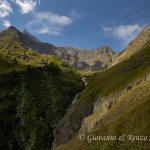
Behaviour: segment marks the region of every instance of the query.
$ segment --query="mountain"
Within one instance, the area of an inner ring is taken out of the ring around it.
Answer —
[[[59,57],[73,66],[79,70],[90,70],[94,71],[106,69],[112,62],[113,61],[115,52],[110,48],[108,46],[104,46],[100,48],[93,50],[81,50],[71,47],[57,47],[51,44],[41,42],[38,39],[31,35],[25,30],[22,32],[18,31],[15,27],[9,27],[8,29],[2,32],[0,36],[3,35],[3,36],[8,34],[13,31],[16,37],[22,44],[22,46],[24,46],[32,49],[33,50],[42,54],[46,54],[58,56]]]
[[[14,69],[16,70],[17,68],[20,69],[24,68],[29,65],[34,66],[42,66],[49,63],[53,61],[59,64],[63,63],[65,63],[55,56],[51,55],[46,55],[40,54],[34,51],[23,44],[20,40],[21,37],[20,34],[23,34],[15,28],[13,27],[8,28],[10,29],[1,32],[0,35],[0,51],[1,61],[2,63],[0,64],[1,68],[1,72],[6,71],[4,70],[9,71]],[[25,34],[25,38],[28,39],[28,38]],[[2,64],[3,62],[3,66]]]
[[[76,94],[84,89],[84,85],[81,78],[80,74],[67,63],[63,61],[59,58],[55,56],[46,55],[40,54],[32,50],[21,43],[20,40],[22,33],[21,33],[13,27],[12,27],[7,30],[0,33],[0,127],[0,150],[11,150],[32,149],[39,150],[43,149],[48,150],[51,148],[54,136],[53,131],[59,121],[63,116],[65,114],[68,107],[72,102]],[[22,37],[28,39],[28,35],[25,35]],[[38,41],[34,39],[36,42]]]
[[[71,148],[73,150],[79,149],[83,150],[85,149],[89,150],[93,149],[94,150],[113,149],[117,150],[124,149],[149,149],[150,145],[149,142],[150,134],[149,130],[150,122],[150,78],[150,43],[147,36],[145,44],[141,44],[140,49],[138,46],[133,49],[134,53],[110,68],[100,73],[96,73],[89,77],[87,86],[84,90],[77,95],[74,101],[63,118],[59,122],[55,130],[53,146],[55,150],[65,150]],[[126,49],[122,54],[126,54],[132,51],[131,46],[130,49]],[[124,135],[123,141],[118,139]],[[145,28],[143,32],[141,35],[145,34]],[[133,41],[137,42],[138,37]],[[149,32],[147,26],[146,28],[147,32]],[[145,140],[142,140],[142,137],[145,137]],[[131,44],[135,45],[138,43],[133,43]],[[140,35],[140,42],[142,38]],[[143,42],[146,36],[143,36],[144,37]]]
[[[75,51],[73,47],[65,48],[59,48],[49,44],[43,43],[25,31],[25,33],[20,32],[15,27],[11,27],[0,33],[0,126],[0,149],[9,150],[48,150],[52,149],[57,150],[86,150],[92,150],[115,149],[113,150],[127,149],[148,150],[150,147],[149,139],[150,139],[150,76],[150,38],[148,35],[150,28],[146,27],[134,41],[124,51],[119,54],[118,59],[112,58],[117,60],[112,66],[102,71],[82,77],[79,73],[66,62],[57,57],[58,53],[63,56],[63,49],[65,49],[64,59],[70,57],[74,51],[81,53],[77,48]],[[108,47],[105,47],[104,53],[100,50],[92,51],[83,50],[83,55],[79,56],[83,59],[87,58],[88,63],[94,60],[98,59],[103,54],[109,53]],[[42,53],[42,47],[46,51],[51,55],[37,53],[34,48],[38,49]],[[77,57],[71,57],[72,61]],[[85,56],[84,51],[89,54]],[[115,53],[112,57],[116,57]]]
[[[103,47],[95,49],[96,50],[79,50],[72,47],[56,48],[57,55],[64,60],[70,64],[74,67],[79,70],[89,70],[96,71],[106,69],[113,61],[115,52],[113,52],[113,50],[107,46],[103,46]]]

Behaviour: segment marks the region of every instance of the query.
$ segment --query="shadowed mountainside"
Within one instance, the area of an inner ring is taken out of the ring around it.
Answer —
[[[18,32],[15,28],[8,31],[2,32],[0,35],[0,127],[0,150],[19,150],[23,149],[42,150],[40,149],[48,150],[51,148],[54,137],[53,131],[55,128],[58,122],[63,116],[66,112],[66,110],[73,100],[76,94],[81,91],[84,87],[81,77],[76,70],[72,68],[69,64],[63,61],[59,58],[55,56],[46,55],[40,54],[27,47],[22,44],[18,38]]]

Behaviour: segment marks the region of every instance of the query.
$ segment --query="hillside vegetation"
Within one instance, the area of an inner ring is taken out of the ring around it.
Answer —
[[[150,136],[148,129],[150,125],[149,119],[150,111],[149,113],[150,107],[149,103],[150,97],[150,84],[149,80],[150,68],[150,45],[148,42],[146,45],[126,60],[123,61],[107,70],[100,73],[96,73],[91,77],[87,86],[80,95],[78,100],[75,105],[71,105],[68,113],[66,118],[65,116],[63,123],[59,124],[65,127],[64,122],[67,122],[67,130],[71,130],[70,135],[71,137],[75,137],[68,143],[67,142],[72,138],[64,139],[58,138],[63,136],[62,131],[59,127],[57,130],[58,135],[57,140],[58,140],[57,145],[63,144],[65,143],[65,145],[55,148],[60,150],[63,149],[68,149],[70,145],[74,149],[87,149],[91,150],[100,149],[120,149],[120,147],[127,149],[148,149],[149,145],[148,141],[143,143],[138,141],[133,144],[132,142],[128,143],[129,142],[110,141],[106,142],[102,141],[100,142],[94,141],[88,144],[87,140],[83,141],[79,141],[76,135],[81,133],[85,133],[85,135],[93,134],[98,135],[120,135],[125,133],[128,134],[143,135]],[[91,114],[86,114],[87,110],[90,110]],[[78,123],[78,129],[75,129],[75,127]],[[75,114],[77,117],[72,118]],[[137,143],[139,143],[139,148],[137,144]]]
[[[76,94],[84,89],[84,85],[78,72],[77,72],[68,64],[64,62],[55,56],[43,55],[36,52],[22,45],[16,36],[15,30],[10,31],[5,35],[1,35],[0,40],[0,127],[0,150],[18,150],[23,149],[42,150],[50,150],[54,138],[53,131],[56,126],[58,122],[66,112],[66,110],[73,100]]]

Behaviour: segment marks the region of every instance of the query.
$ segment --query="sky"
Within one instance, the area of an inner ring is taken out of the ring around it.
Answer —
[[[83,49],[93,49],[101,47],[106,45],[110,47],[115,51],[121,51],[125,49],[129,42],[135,38],[145,26],[150,24],[150,0],[0,0],[0,31],[6,29],[10,26],[15,26],[18,30],[22,31],[25,29],[31,34],[33,35],[43,42],[50,43],[56,46],[72,46],[76,48]]]

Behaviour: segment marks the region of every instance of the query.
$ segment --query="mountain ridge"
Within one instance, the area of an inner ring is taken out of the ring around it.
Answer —
[[[57,53],[63,54],[62,57],[69,59],[74,51],[73,47],[66,48],[64,55],[62,49],[56,50],[55,46],[51,45],[38,42],[35,37],[28,33],[24,34],[13,27],[11,27],[0,34],[0,113],[0,123],[2,127],[0,129],[0,141],[1,139],[0,149],[13,150],[27,149],[36,150],[46,149],[67,150],[71,149],[75,150],[79,149],[84,150],[116,149],[114,150],[127,149],[149,149],[150,146],[148,141],[139,141],[133,142],[123,141],[93,141],[89,142],[86,138],[81,142],[79,138],[81,133],[86,137],[90,134],[98,136],[103,135],[116,135],[120,136],[124,134],[146,136],[150,137],[150,132],[149,128],[150,124],[150,102],[150,41],[149,32],[144,32],[143,36],[138,36],[131,45],[118,56],[124,56],[114,65],[101,72],[97,72],[81,80],[81,75],[66,62],[57,57]],[[41,54],[33,50],[30,45],[34,48],[44,47],[48,50],[50,46],[55,49],[50,49],[51,55]],[[109,53],[109,48],[105,48],[92,52],[93,57],[97,56],[97,52],[101,56],[105,56],[105,52]],[[80,62],[77,57],[78,53],[76,49],[74,57],[70,62],[77,58],[76,62]],[[90,55],[83,56],[91,63]],[[87,49],[83,51],[89,52]],[[96,59],[100,59],[98,56]],[[83,83],[85,81],[85,87]]]
[[[146,45],[146,43],[150,42],[150,25],[146,25],[148,26],[145,26],[141,32],[131,41],[128,45],[119,55],[115,60],[114,58],[114,62],[111,64],[114,65],[122,61],[123,61],[131,56],[135,53],[139,51],[141,49]]]
[[[10,28],[9,31],[3,32],[0,35],[0,122],[1,126],[0,131],[0,150],[10,150],[33,149],[37,150],[42,148],[49,150],[53,141],[53,131],[58,122],[65,113],[67,108],[72,102],[76,94],[81,91],[84,87],[81,76],[79,73],[66,62],[65,62],[56,56],[40,54],[32,50],[24,45],[20,42],[19,37],[20,32],[14,28]]]
[[[68,111],[58,124],[55,131],[54,149],[59,150],[64,150],[70,147],[74,150],[78,149],[85,150],[83,149],[92,150],[114,149],[118,150],[123,149],[143,149],[143,147],[148,150],[150,145],[143,141],[139,142],[133,143],[126,141],[123,143],[117,140],[115,141],[105,141],[101,140],[93,141],[89,143],[87,139],[88,135],[100,136],[105,135],[107,136],[128,134],[137,135],[144,135],[150,138],[150,133],[148,128],[150,125],[149,118],[150,120],[149,113],[150,107],[149,103],[150,97],[149,98],[150,92],[150,43],[146,43],[146,45],[143,45],[141,49],[137,49],[133,55],[102,72],[98,72],[90,76],[88,83],[85,89],[78,95],[78,99],[69,107]],[[85,139],[83,141],[79,140],[80,135],[84,135]],[[67,135],[63,134],[67,132]]]
[[[80,50],[76,48],[70,47],[57,47],[53,45],[48,43],[44,43],[39,40],[35,37],[33,36],[25,30],[23,31],[25,32],[21,32],[14,27],[12,26],[6,30],[2,31],[3,35],[6,31],[8,34],[9,30],[11,33],[12,31],[16,32],[17,35],[19,40],[23,43],[22,44],[33,50],[38,52],[42,54],[55,55],[59,57],[70,64],[77,69],[82,70],[91,70],[96,71],[106,69],[112,62],[114,58],[115,53],[110,47],[106,46],[92,50]]]

